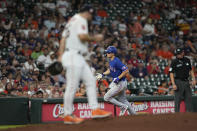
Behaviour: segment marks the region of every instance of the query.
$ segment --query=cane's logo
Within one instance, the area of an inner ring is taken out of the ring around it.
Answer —
[[[62,104],[56,104],[53,109],[53,117],[55,118],[62,117],[63,119],[64,111],[64,105]],[[73,107],[73,112],[75,109],[73,105]]]
[[[148,106],[147,102],[137,102],[132,105],[133,106],[135,111],[137,112],[138,111],[143,111],[147,110],[149,106]]]

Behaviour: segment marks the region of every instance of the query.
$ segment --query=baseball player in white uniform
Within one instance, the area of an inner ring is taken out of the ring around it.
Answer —
[[[73,115],[73,102],[74,98],[77,88],[79,88],[79,81],[82,80],[86,86],[87,96],[88,96],[88,100],[90,107],[92,110],[92,118],[100,118],[107,117],[111,115],[111,112],[109,112],[102,110],[98,108],[98,104],[96,90],[96,80],[88,64],[84,59],[84,55],[88,53],[88,42],[95,41],[99,42],[99,41],[103,40],[103,35],[99,34],[98,35],[90,36],[88,33],[88,20],[92,19],[93,8],[89,5],[85,5],[80,11],[81,12],[77,14],[72,17],[67,24],[62,34],[62,37],[60,42],[59,55],[58,60],[61,61],[63,66],[66,70],[66,75],[67,85],[64,97],[64,123],[67,124],[77,124],[83,122],[84,120]]]

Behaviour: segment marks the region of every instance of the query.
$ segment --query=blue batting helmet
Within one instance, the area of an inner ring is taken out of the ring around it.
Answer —
[[[116,47],[112,46],[109,46],[105,52],[108,53],[112,53],[116,54],[117,52],[117,51]]]

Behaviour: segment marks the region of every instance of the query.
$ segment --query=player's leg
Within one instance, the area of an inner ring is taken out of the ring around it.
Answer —
[[[127,108],[127,106],[121,102],[115,99],[114,97],[118,95],[118,94],[125,88],[119,85],[121,84],[116,84],[112,82],[109,86],[110,90],[104,95],[104,100],[107,101],[111,102],[111,103],[120,107],[124,107]]]
[[[190,87],[189,82],[184,82],[185,94],[184,98],[185,98],[186,111],[189,112],[193,112],[192,98],[192,92]]]
[[[83,81],[86,87],[87,97],[88,95],[88,101],[91,108],[91,109],[95,109],[98,108],[98,104],[96,90],[96,80],[92,73],[90,68],[88,64],[86,63],[84,63],[82,70],[81,78]]]
[[[73,111],[73,102],[76,91],[79,86],[80,70],[82,69],[78,68],[74,67],[76,66],[70,66],[66,68],[66,81],[67,79],[66,84],[67,84],[64,97],[64,114],[67,115],[71,115]]]
[[[122,83],[123,85],[124,86],[125,86],[124,90],[121,91],[118,95],[118,100],[123,103],[127,105],[128,106],[128,110],[130,115],[135,114],[136,114],[136,113],[134,109],[128,101],[126,97],[126,88],[127,84],[126,83]],[[125,111],[123,107],[122,112],[120,112],[120,115],[124,115]]]
[[[86,62],[83,67],[82,72],[81,78],[86,86],[86,90],[88,98],[88,100],[90,107],[92,110],[92,118],[101,118],[106,117],[111,115],[111,112],[108,112],[100,109],[98,105],[97,97],[96,88],[96,78],[94,77],[92,72],[88,64]]]
[[[73,112],[73,102],[76,91],[79,85],[79,80],[81,72],[81,69],[79,65],[78,67],[78,62],[81,62],[78,59],[77,55],[70,52],[69,53],[65,53],[63,56],[63,65],[65,69],[66,67],[66,81],[67,85],[66,90],[64,96],[64,123],[67,124],[78,124],[84,121],[84,119],[76,117],[76,116],[72,114]]]
[[[67,67],[66,74],[67,85],[64,97],[64,123],[67,124],[78,124],[84,121],[84,119],[76,117],[73,113],[73,102],[76,91],[79,86],[79,78],[81,69],[77,67],[73,66],[69,66],[71,67]]]
[[[175,101],[174,99],[175,103],[175,112],[180,112],[180,104],[183,96],[184,90],[183,84],[181,80],[175,80],[175,83],[177,87],[177,90],[175,92]]]

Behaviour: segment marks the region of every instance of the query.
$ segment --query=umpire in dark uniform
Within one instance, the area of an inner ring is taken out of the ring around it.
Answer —
[[[192,100],[192,93],[189,82],[189,75],[193,76],[192,77],[192,85],[193,87],[196,83],[195,77],[192,68],[191,64],[190,59],[184,56],[184,52],[182,48],[177,48],[175,51],[176,59],[172,60],[172,62],[169,70],[170,72],[170,77],[173,89],[175,92],[175,112],[180,112],[180,104],[181,100],[184,100],[186,106],[186,110],[187,112],[191,112],[193,111]]]

